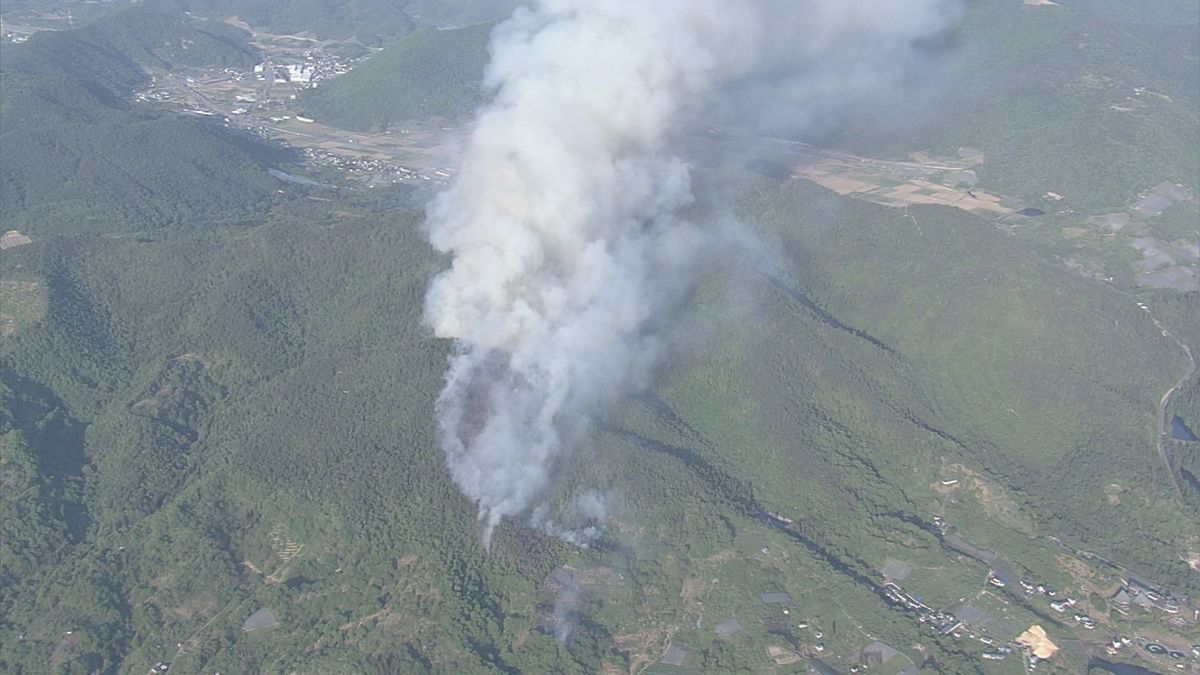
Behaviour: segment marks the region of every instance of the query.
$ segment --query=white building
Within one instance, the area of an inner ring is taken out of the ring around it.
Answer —
[[[288,64],[286,67],[287,77],[290,82],[295,82],[304,83],[311,82],[313,74],[313,69],[305,64]]]

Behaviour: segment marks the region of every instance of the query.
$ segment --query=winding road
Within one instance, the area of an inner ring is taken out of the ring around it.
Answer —
[[[1138,303],[1162,335],[1174,341],[1185,354],[1189,363],[1188,369],[1172,387],[1164,393],[1159,402],[1157,427],[1156,448],[1179,497],[1183,500],[1184,496],[1182,488],[1176,478],[1166,453],[1166,443],[1169,436],[1168,421],[1168,411],[1172,397],[1177,393],[1194,374],[1197,368],[1197,363],[1190,347],[1167,329],[1153,314],[1147,305],[1143,303]]]

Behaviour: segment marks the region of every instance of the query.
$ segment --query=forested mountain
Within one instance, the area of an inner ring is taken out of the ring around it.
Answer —
[[[205,67],[249,67],[261,59],[261,53],[249,43],[247,32],[223,22],[191,17],[180,11],[139,4],[104,15],[73,33],[75,39],[123,54],[146,68],[169,69],[178,66]]]
[[[865,126],[850,125],[835,141],[870,154],[889,153],[904,155],[916,146],[951,155],[958,147],[977,147],[987,158],[978,175],[1001,193],[1034,202],[1049,190],[1064,196],[1063,204],[1084,211],[1118,207],[1131,201],[1140,191],[1167,179],[1199,189],[1200,158],[1188,149],[1200,143],[1197,121],[1200,110],[1200,37],[1195,29],[1196,4],[1165,1],[1133,4],[1083,1],[1064,3],[1079,11],[1057,11],[1048,6],[1015,13],[1001,4],[973,7],[952,49],[956,55],[949,72],[939,73],[956,105],[940,109],[928,100],[899,100],[882,137]],[[1146,23],[1129,23],[1131,14],[1148,18]]]
[[[410,119],[434,129],[461,122],[479,102],[490,25],[412,32],[411,16],[433,18],[429,3],[158,0],[104,14],[97,22],[0,46],[0,230],[22,229],[33,241],[0,251],[0,673],[293,673],[523,673],[832,672],[1023,673],[1022,655],[983,659],[1031,624],[1043,625],[1063,650],[1037,671],[1084,674],[1113,635],[1147,636],[1182,650],[1200,638],[1186,611],[1122,614],[1112,598],[1129,577],[1171,590],[1170,602],[1200,598],[1200,457],[1195,443],[1159,437],[1158,406],[1200,432],[1200,383],[1183,346],[1200,355],[1200,295],[1080,275],[1044,243],[1112,202],[1123,206],[1149,184],[1171,180],[1200,191],[1190,140],[1197,133],[1194,62],[1163,56],[1195,43],[1176,0],[1160,0],[1135,23],[1116,0],[1040,5],[971,3],[955,48],[972,66],[953,124],[854,136],[859,120],[822,130],[855,151],[892,156],[982,147],[979,183],[1025,205],[1064,184],[1063,212],[1023,219],[924,203],[888,206],[833,192],[781,168],[759,172],[799,146],[758,138],[729,162],[694,161],[688,221],[721,243],[664,334],[664,360],[652,379],[598,414],[533,514],[505,519],[484,547],[477,507],[456,488],[439,445],[434,412],[453,344],[433,337],[422,308],[430,278],[449,263],[429,246],[422,179],[395,186],[371,150],[323,164],[222,122],[134,100],[150,69],[242,67],[259,58],[243,32],[214,23],[235,15],[255,29],[389,44],[350,71],[299,92],[249,72],[255,91],[286,90],[258,122],[311,111],[318,122],[286,120],[319,150],[349,136],[354,153]],[[984,616],[968,629],[996,644],[944,631],[889,597],[888,582],[940,611]],[[1068,613],[996,576],[1002,570],[1079,601]],[[1133,85],[1163,94],[1132,113],[1104,110]],[[486,5],[452,2],[438,22],[485,15]],[[560,534],[589,525],[601,527],[586,547]],[[879,643],[897,653],[888,665],[867,657]],[[1075,611],[1103,622],[1100,630],[1083,629]],[[1104,254],[1128,266],[1131,251]]]
[[[422,25],[431,25],[440,28],[454,28],[474,24],[496,22],[509,16],[521,4],[520,0],[408,0],[405,5],[405,11]]]
[[[67,124],[99,121],[131,107],[126,100],[131,91],[147,79],[142,69],[126,55],[79,38],[75,32],[45,32],[36,34],[23,44],[6,43],[1,46],[3,58],[0,62],[0,133],[42,126],[54,129]]]
[[[508,16],[520,3],[516,0],[349,0],[342,2],[315,0],[151,0],[154,6],[178,8],[195,15],[225,20],[234,17],[261,32],[288,35],[305,35],[321,40],[352,40],[369,45],[386,45],[418,27],[456,28],[475,24],[495,22]]]
[[[7,226],[38,232],[126,231],[193,222],[232,222],[261,212],[278,185],[266,172],[263,165],[283,159],[283,152],[224,128],[214,121],[182,117],[175,113],[129,102],[130,92],[147,78],[133,56],[115,48],[121,39],[95,40],[92,27],[73,31],[39,33],[23,44],[3,44],[0,70],[0,155],[0,207],[4,210]]]
[[[988,160],[977,172],[1000,192],[1034,202],[1049,190],[1064,195],[1070,206],[1085,210],[1112,208],[1131,201],[1141,190],[1165,180],[1182,182],[1199,191],[1200,159],[1189,150],[1200,143],[1197,118],[1200,95],[1200,61],[1193,56],[1200,45],[1194,26],[1194,6],[1164,0],[1137,14],[1148,19],[1130,23],[1130,12],[1118,3],[1079,2],[1080,12],[1041,11],[1032,24],[1029,17],[1000,6],[972,8],[957,40],[943,47],[955,56],[951,70],[935,73],[953,90],[940,93],[957,101],[951,109],[937,107],[936,99],[899,95],[883,128],[870,110],[863,124],[847,123],[841,128],[818,127],[828,141],[870,154],[907,154],[913,146],[952,156],[958,147],[977,147]],[[307,94],[305,104],[323,118],[352,129],[377,129],[398,121],[432,115],[461,116],[479,101],[488,30],[481,27],[457,31],[422,32],[409,36],[349,74]],[[785,123],[771,132],[789,132]]]
[[[472,112],[482,99],[482,77],[487,58],[486,44],[491,25],[485,24],[466,28],[442,30],[422,30],[409,35],[375,55],[353,71],[322,86],[305,92],[302,101],[305,108],[321,119],[345,128],[361,130],[379,130],[399,122],[439,116],[460,119]]]
[[[404,34],[412,29],[412,20],[404,11],[403,3],[389,0],[350,0],[346,2],[328,2],[324,0],[285,0],[281,2],[273,0],[152,0],[159,7],[169,7],[195,15],[223,20],[235,17],[261,32],[279,34],[305,34],[321,40],[329,39],[338,40],[354,38],[369,44]]]
[[[761,221],[782,225],[788,264],[802,290],[794,297],[778,287],[776,301],[800,311],[810,302],[872,339],[842,334],[847,356],[816,359],[817,364],[847,364],[846,380],[858,382],[876,403],[843,401],[841,396],[804,396],[822,423],[790,422],[796,415],[778,407],[764,411],[764,426],[779,428],[773,439],[814,437],[813,446],[828,444],[824,456],[857,446],[880,472],[897,471],[893,484],[910,499],[920,500],[899,467],[936,465],[950,474],[953,462],[979,467],[1014,491],[1034,524],[1109,547],[1106,552],[1185,583],[1191,575],[1187,565],[1163,554],[1175,537],[1198,535],[1190,506],[1175,499],[1168,467],[1147,461],[1154,449],[1146,427],[1154,401],[1187,366],[1186,356],[1122,295],[1057,270],[1030,253],[1018,252],[1001,232],[962,227],[969,219],[941,209],[905,214],[867,205],[848,205],[816,190],[792,186],[763,189],[750,203]],[[782,365],[806,363],[786,348],[775,347],[773,385],[788,390],[827,391],[828,367],[817,367],[812,385],[796,387],[805,377]],[[1104,491],[1110,484],[1142,486],[1145,501],[1157,506],[1137,513],[1116,508]],[[779,343],[797,330],[766,331],[731,325],[746,340]],[[801,470],[811,476],[814,464],[796,460],[792,470],[763,468],[762,481]],[[815,482],[838,485],[837,493],[880,480],[861,478]],[[852,229],[820,226],[835,219],[860,224]],[[752,394],[754,400],[780,401],[784,395]],[[925,450],[922,441],[895,442],[911,434],[934,444]],[[884,430],[880,423],[898,417],[900,429]],[[1119,366],[1096,355],[1124,354]],[[827,409],[834,399],[846,410]],[[781,484],[780,499],[792,492]],[[882,503],[904,503],[898,496]]]
[[[359,667],[480,671],[495,669],[587,671],[629,658],[605,632],[630,621],[624,611],[582,628],[569,646],[539,635],[541,580],[558,564],[611,566],[619,539],[588,553],[510,524],[487,556],[475,543],[474,511],[447,480],[433,436],[431,413],[445,351],[421,326],[420,297],[436,260],[421,243],[416,214],[374,203],[299,201],[245,232],[166,231],[151,240],[75,237],[6,251],[5,273],[46,285],[46,318],[4,339],[6,531],[23,533],[4,548],[3,667],[21,672],[52,662],[67,670],[141,667],[169,659],[186,669],[275,671]],[[766,183],[750,187],[746,218],[785,237],[789,266],[778,278],[718,274],[693,306],[694,320],[713,326],[703,354],[680,363],[654,392],[625,406],[588,446],[589,461],[573,463],[557,502],[573,500],[579,485],[609,485],[621,491],[621,521],[660,523],[650,536],[678,561],[666,570],[652,557],[624,558],[630,593],[667,612],[674,601],[646,595],[681,581],[758,529],[760,508],[803,519],[802,532],[826,558],[865,576],[898,546],[936,552],[939,542],[917,526],[937,504],[936,480],[975,471],[1017,491],[1010,518],[1021,528],[1087,541],[1164,579],[1187,585],[1186,565],[1167,553],[1193,527],[1160,467],[1146,462],[1145,407],[1179,366],[1179,355],[1120,297],[1040,263],[959,213],[933,207],[915,210],[925,238],[979,263],[969,273],[913,248],[898,256],[890,245],[900,215],[882,207],[856,206],[828,193]],[[758,321],[723,320],[708,309],[732,291],[766,310]],[[239,635],[240,621],[262,605],[271,608],[281,623],[267,639]],[[856,611],[886,611],[840,572],[826,570]],[[1136,511],[1107,501],[1103,487],[1114,480],[1125,488],[1122,503],[1156,504]],[[1003,528],[988,527],[987,546],[1026,547]],[[829,208],[861,225],[854,232],[824,228]],[[954,516],[964,526],[987,515],[963,504]],[[976,321],[979,331],[966,340],[948,327]],[[771,583],[810,573],[806,562]],[[899,616],[888,630],[912,640]],[[1060,294],[1038,295],[1047,280],[1060,285]],[[1071,296],[1073,315],[1060,316],[1061,298]],[[1099,328],[1115,319],[1127,327],[1116,333]],[[1068,345],[1050,353],[1033,344]]]

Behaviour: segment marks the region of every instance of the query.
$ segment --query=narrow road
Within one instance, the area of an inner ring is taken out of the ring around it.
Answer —
[[[1180,499],[1184,499],[1184,494],[1171,466],[1166,451],[1166,442],[1169,437],[1168,418],[1168,411],[1172,397],[1183,387],[1196,371],[1197,362],[1189,346],[1167,329],[1152,313],[1146,304],[1139,302],[1138,306],[1142,308],[1153,323],[1163,336],[1172,339],[1185,354],[1189,363],[1188,369],[1173,386],[1164,393],[1159,402],[1157,426],[1156,448]]]
[[[180,657],[184,655],[190,646],[195,647],[192,642],[199,639],[200,635],[213,624],[216,619],[236,604],[242,605],[248,598],[240,598],[235,594],[228,604],[215,614],[203,625],[181,642],[176,654],[171,660],[164,675],[168,675]]]

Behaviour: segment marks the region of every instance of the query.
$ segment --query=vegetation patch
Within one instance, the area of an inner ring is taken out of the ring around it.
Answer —
[[[0,280],[0,337],[9,336],[42,319],[46,315],[48,296],[47,289],[43,283],[36,281]]]

